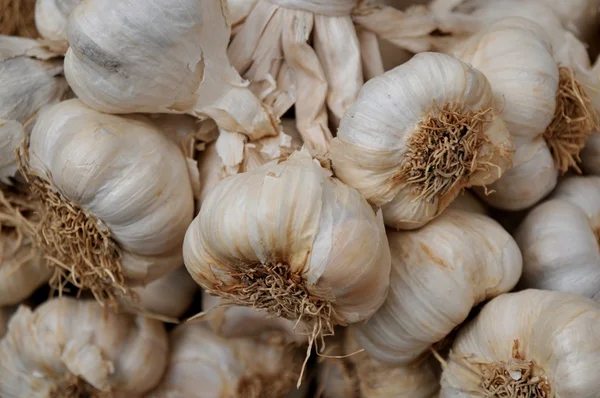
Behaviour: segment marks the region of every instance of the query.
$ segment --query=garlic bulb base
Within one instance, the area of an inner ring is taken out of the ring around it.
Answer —
[[[110,393],[104,393],[98,390],[80,378],[72,374],[69,374],[63,383],[56,386],[54,390],[50,391],[49,398],[78,398],[82,397],[95,398],[106,398],[110,397]]]
[[[589,136],[600,128],[600,118],[593,106],[591,99],[586,93],[583,87],[576,79],[572,69],[565,67],[559,67],[559,85],[556,97],[556,105],[554,118],[543,134],[545,140],[552,153],[555,163],[560,171],[564,174],[571,166],[580,173],[582,172],[576,163],[581,162],[578,154],[583,148]]]

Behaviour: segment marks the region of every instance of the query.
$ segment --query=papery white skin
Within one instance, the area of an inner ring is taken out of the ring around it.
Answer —
[[[592,176],[570,176],[561,182],[549,200],[535,207],[525,218],[514,237],[522,250],[524,263],[523,275],[519,286],[577,293],[600,301],[600,246],[598,240],[600,229],[600,177]]]
[[[202,311],[208,313],[207,318],[211,327],[215,333],[226,338],[251,337],[256,337],[262,334],[277,331],[281,333],[284,339],[302,344],[308,342],[308,336],[304,334],[299,334],[294,331],[302,331],[306,330],[302,324],[296,325],[295,321],[275,316],[270,316],[263,312],[258,311],[252,308],[243,306],[234,306],[216,307],[222,302],[219,297],[212,296],[203,291],[202,294]]]
[[[478,385],[481,381],[472,370],[468,370],[458,364],[457,360],[465,357],[477,361],[494,362],[511,360],[514,341],[518,340],[519,353],[524,360],[531,361],[545,373],[551,390],[549,397],[566,397],[595,398],[600,388],[600,381],[595,373],[590,371],[598,365],[598,353],[600,349],[600,309],[596,303],[579,295],[530,289],[522,292],[501,295],[485,305],[476,318],[461,329],[452,346],[452,353],[442,374],[440,398],[461,397],[482,397],[483,393]]]
[[[508,132],[501,118],[497,117],[485,127],[484,134],[491,141],[482,147],[485,159],[499,166],[493,170],[476,172],[466,181],[461,181],[447,194],[430,202],[416,197],[412,186],[392,181],[392,177],[397,173],[407,152],[406,141],[414,134],[418,133],[418,123],[426,118],[435,111],[434,104],[441,106],[448,104],[459,106],[464,110],[485,110],[494,106],[491,87],[483,74],[470,66],[446,55],[434,53],[420,53],[404,64],[366,83],[363,87],[358,98],[343,118],[337,136],[332,142],[332,164],[337,177],[362,193],[371,204],[382,207],[386,225],[393,228],[410,229],[420,227],[438,215],[458,194],[462,188],[472,185],[491,184],[508,167],[510,160],[503,157],[504,153],[510,153],[512,146]]]
[[[582,162],[582,167],[584,171],[590,174],[596,175],[600,175],[600,133],[595,133],[589,137],[585,147],[581,152],[580,155]]]
[[[37,30],[44,39],[67,42],[67,23],[68,17],[73,10],[83,0],[37,0],[35,6],[35,22]]]
[[[433,344],[440,341],[465,320],[474,306],[487,299],[509,291],[515,286],[521,274],[522,260],[520,251],[514,240],[497,222],[486,216],[458,210],[448,209],[438,218],[419,230],[402,232],[388,231],[388,238],[392,255],[392,271],[390,279],[390,291],[384,305],[365,323],[353,325],[352,330],[358,342],[373,358],[391,364],[408,364],[426,352]]]
[[[388,289],[390,258],[383,223],[359,193],[338,181],[303,149],[294,153],[285,162],[268,164],[248,172],[225,179],[209,193],[198,215],[188,229],[184,243],[184,257],[186,266],[193,278],[207,290],[216,290],[236,283],[236,279],[226,274],[234,266],[281,262],[303,277],[308,292],[331,302],[337,323],[349,323],[367,319],[383,303]]]
[[[190,322],[178,326],[171,332],[170,341],[171,349],[168,368],[158,387],[148,395],[148,398],[177,398],[232,397],[243,396],[238,389],[242,382],[255,378],[260,383],[261,378],[283,377],[283,373],[294,371],[290,367],[295,361],[291,352],[287,352],[284,347],[246,339],[234,339],[228,340],[218,336],[203,324]],[[265,392],[269,391],[268,386],[263,386]]]
[[[168,0],[114,2],[107,0],[91,0],[80,4],[69,16],[68,35],[70,47],[65,57],[65,72],[69,83],[75,92],[86,104],[98,110],[113,113],[188,113],[202,118],[209,117],[215,120],[220,127],[228,131],[242,133],[253,139],[277,134],[275,120],[248,88],[247,84],[229,63],[226,51],[230,33],[225,17],[226,5],[223,0],[208,0],[204,1],[186,0],[174,4]]]
[[[181,245],[185,231],[193,216],[193,195],[187,172],[186,162],[182,152],[147,119],[138,115],[130,118],[104,114],[91,109],[78,100],[68,100],[48,109],[40,116],[32,132],[30,140],[30,167],[43,178],[51,177],[52,183],[63,196],[102,222],[110,231],[112,238],[122,250],[121,262],[125,276],[132,282],[147,283],[178,267],[182,261]]]
[[[168,344],[167,335],[161,323],[138,316],[122,314],[117,316],[94,301],[77,300],[63,297],[49,300],[33,311],[25,306],[21,306],[11,319],[7,333],[0,343],[0,396],[9,398],[32,397],[46,398],[69,376],[78,376],[85,382],[99,390],[112,392],[116,398],[141,397],[157,384],[166,367],[168,354]]]

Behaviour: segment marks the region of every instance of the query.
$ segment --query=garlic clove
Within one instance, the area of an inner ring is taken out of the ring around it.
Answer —
[[[35,6],[35,25],[38,31],[43,38],[49,40],[65,42],[68,47],[67,30],[67,23],[69,15],[73,10],[82,0],[37,0]]]

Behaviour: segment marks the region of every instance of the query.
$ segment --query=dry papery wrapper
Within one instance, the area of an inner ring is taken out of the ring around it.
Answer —
[[[217,335],[202,323],[188,322],[175,328],[170,335],[170,351],[168,368],[158,387],[146,397],[151,398],[195,398],[212,397],[235,398],[255,398],[264,397],[281,398],[294,389],[294,385],[302,363],[302,354],[295,347],[287,345],[276,338],[263,340],[245,339],[226,339]]]
[[[143,116],[123,117],[101,113],[92,109],[76,99],[65,101],[43,111],[20,155],[21,172],[42,204],[43,216],[36,229],[38,243],[43,250],[48,264],[54,271],[51,284],[60,291],[67,280],[80,289],[89,289],[100,302],[112,302],[116,295],[128,295],[130,286],[145,285],[183,264],[181,247],[186,229],[193,217],[193,196],[183,153],[159,129]]]
[[[34,19],[34,9],[36,0],[0,0],[0,35],[16,35],[26,37],[37,37],[38,33],[35,26]]]
[[[577,293],[599,301],[600,293],[600,177],[592,176],[571,176],[561,182],[549,200],[536,206],[526,217],[514,236],[523,254],[523,276],[519,286],[524,287]]]
[[[20,398],[25,396],[33,398],[94,397],[110,397],[118,398],[141,397],[157,385],[166,368],[168,357],[168,337],[161,322],[138,315],[116,314],[100,306],[97,302],[63,297],[49,300],[33,311],[28,306],[21,306],[11,318],[6,335],[0,342],[0,396],[8,398]]]
[[[83,0],[37,0],[35,3],[35,25],[39,33],[44,39],[53,41],[58,44],[61,43],[64,47],[65,53],[68,46],[67,29],[69,16],[76,6],[80,4]]]
[[[565,173],[570,167],[579,172],[579,153],[589,136],[598,129],[600,120],[594,104],[583,85],[579,83],[572,69],[559,65],[552,54],[551,42],[542,27],[529,19],[517,17],[510,17],[491,24],[487,28],[463,43],[455,52],[455,56],[483,72],[491,84],[494,93],[496,106],[502,109],[502,116],[517,148],[513,157],[513,168],[507,171],[499,180],[487,187],[489,191],[476,190],[482,199],[493,206],[508,210],[521,210],[538,202],[555,187],[559,173]]]
[[[226,178],[211,191],[203,203],[199,213],[188,229],[183,247],[185,264],[192,277],[210,294],[224,298],[223,304],[244,305],[297,322],[296,332],[310,336],[307,355],[316,338],[332,334],[334,325],[358,322],[371,316],[383,302],[388,290],[390,266],[389,249],[381,214],[376,214],[359,193],[332,177],[331,171],[322,167],[305,149],[293,153],[287,160],[279,163],[274,162],[245,173]]]
[[[220,306],[222,300],[220,297],[212,296],[204,291],[202,293],[202,311],[207,314],[205,317],[209,325],[214,332],[220,336],[227,338],[254,337],[260,337],[261,335],[279,333],[282,339],[290,342],[294,342],[300,345],[307,343],[309,337],[304,334],[296,333],[296,329],[300,331],[304,331],[306,327],[304,324],[277,316],[273,316],[267,313],[242,305],[230,305]]]
[[[435,28],[434,17],[422,6],[403,11],[382,4],[372,5],[365,1],[351,0],[259,0],[249,1],[229,0],[230,20],[234,28],[234,35],[228,49],[228,54],[232,64],[245,78],[252,82],[250,87],[257,96],[272,107],[276,116],[281,117],[290,107],[295,106],[296,123],[304,141],[312,153],[322,155],[329,153],[332,129],[337,126],[344,113],[355,100],[364,81],[384,72],[378,45],[378,37],[393,43],[397,47],[417,52],[427,50],[430,46],[428,36]]]
[[[448,209],[438,218],[419,230],[399,232],[388,230],[388,237],[392,258],[392,270],[390,278],[390,290],[384,304],[367,322],[354,324],[351,328],[359,344],[375,359],[390,364],[408,364],[429,353],[432,346],[443,340],[467,318],[472,308],[485,300],[509,291],[515,286],[521,274],[522,264],[521,253],[513,238],[495,221],[489,217],[471,212]]]
[[[332,347],[329,357],[325,357],[319,365],[319,379],[318,398],[436,398],[440,387],[439,382],[439,367],[433,358],[412,365],[389,366],[372,358],[362,350],[351,333],[347,331],[342,343]]]
[[[277,119],[248,88],[249,82],[245,81],[230,64],[227,55],[227,46],[230,36],[230,28],[225,16],[227,9],[225,0],[186,0],[175,3],[169,0],[142,0],[115,2],[111,0],[92,0],[81,3],[72,11],[68,22],[68,37],[70,46],[65,58],[65,73],[70,85],[79,98],[89,106],[100,111],[119,114],[136,112],[188,114],[204,119],[211,118],[217,123],[228,146],[228,156],[243,152],[244,140],[230,137],[244,136],[251,140],[277,135],[279,131]]]
[[[369,81],[363,87],[357,100],[343,117],[337,137],[332,141],[331,160],[336,177],[361,192],[371,204],[382,208],[385,222],[388,227],[400,229],[418,228],[440,214],[465,187],[492,184],[511,164],[512,144],[507,128],[498,113],[502,110],[495,104],[490,84],[481,72],[447,55],[436,53],[420,53],[404,64]]]
[[[525,397],[548,398],[566,397],[595,398],[600,390],[600,380],[592,370],[598,363],[598,353],[600,349],[600,307],[593,301],[576,294],[529,289],[521,292],[501,295],[485,305],[476,318],[461,329],[454,343],[442,375],[440,398],[461,397]]]

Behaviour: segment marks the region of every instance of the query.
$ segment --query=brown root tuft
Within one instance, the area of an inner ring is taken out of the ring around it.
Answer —
[[[49,283],[61,296],[68,282],[81,290],[89,289],[100,304],[107,303],[118,309],[117,296],[129,296],[133,293],[125,287],[125,278],[121,263],[120,249],[112,239],[109,229],[102,226],[96,218],[74,203],[60,195],[51,182],[51,176],[47,176],[48,180],[42,178],[30,169],[28,149],[24,143],[17,155],[19,163],[19,170],[29,185],[31,191],[41,204],[43,213],[35,232],[37,244],[43,250],[47,265],[55,271]]]
[[[0,34],[5,35],[15,35],[34,38],[39,36],[36,29],[34,16],[36,0],[0,0]]]
[[[418,131],[407,140],[407,152],[398,172],[391,179],[396,184],[402,183],[413,188],[418,198],[431,202],[457,189],[461,189],[473,174],[480,171],[490,169],[494,166],[486,162],[478,162],[481,148],[489,140],[484,133],[485,126],[493,120],[493,113],[491,108],[486,110],[462,112],[459,107],[447,105],[442,108],[437,108],[437,114],[428,118],[420,123]]]
[[[113,393],[100,391],[73,374],[69,374],[64,381],[55,387],[49,394],[49,398],[109,398],[113,397]]]
[[[581,85],[576,79],[572,69],[565,67],[559,67],[559,85],[556,97],[556,107],[553,120],[547,128],[543,135],[552,154],[556,165],[563,175],[572,166],[577,172],[582,173],[577,164],[580,160],[579,153],[583,148],[589,136],[600,128],[600,119],[598,114],[594,109],[591,101]]]
[[[461,361],[464,366],[474,371],[479,375],[481,380],[479,386],[483,391],[486,397],[511,398],[551,398],[551,389],[544,371],[536,365],[534,361],[528,361],[522,358],[518,350],[519,342],[515,339],[512,350],[512,358],[508,361],[489,362],[475,360],[461,357]]]

